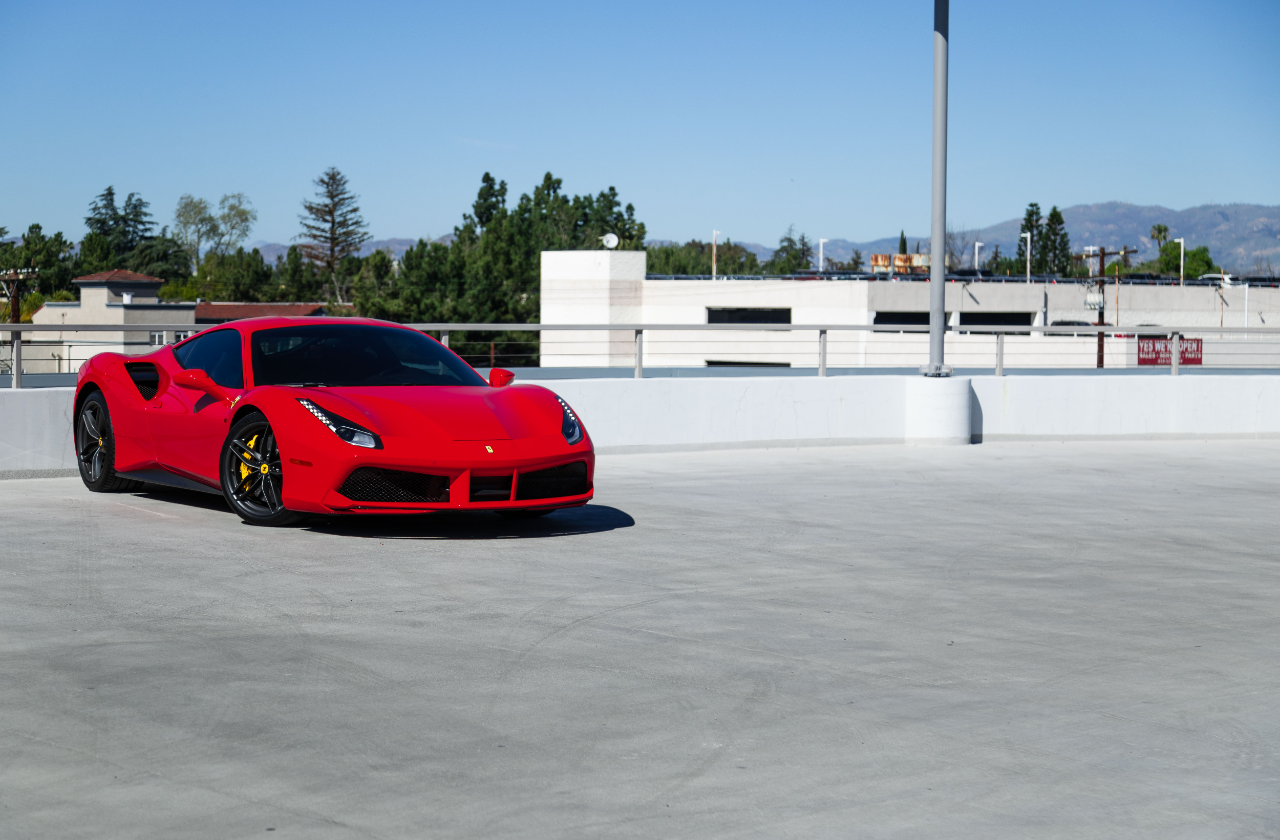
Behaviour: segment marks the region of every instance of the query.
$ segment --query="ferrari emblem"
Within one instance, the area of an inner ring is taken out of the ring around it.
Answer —
[[[485,448],[488,453],[492,454],[494,450],[493,450],[492,446],[486,444]]]
[[[269,466],[265,463],[259,466],[260,472],[265,475],[269,473]]]

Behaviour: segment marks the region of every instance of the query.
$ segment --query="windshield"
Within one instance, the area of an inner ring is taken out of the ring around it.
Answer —
[[[464,362],[437,342],[418,332],[405,329],[368,325],[318,324],[293,326],[254,332],[250,342],[255,385],[338,386],[457,385],[486,385],[485,381]]]

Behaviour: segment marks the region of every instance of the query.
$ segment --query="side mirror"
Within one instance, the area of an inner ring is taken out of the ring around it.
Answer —
[[[172,378],[173,382],[180,386],[202,391],[217,399],[224,400],[231,400],[230,395],[223,387],[214,382],[204,370],[192,369],[175,374]]]
[[[498,368],[492,368],[489,377],[489,384],[493,387],[502,387],[507,385],[515,378],[515,374],[509,370]]]

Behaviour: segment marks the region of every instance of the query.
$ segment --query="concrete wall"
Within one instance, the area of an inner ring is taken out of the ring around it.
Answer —
[[[766,377],[554,380],[539,383],[562,395],[584,420],[599,450],[613,452],[893,443],[946,443],[968,438],[976,442],[1019,440],[1124,439],[1280,438],[1280,376],[1029,376],[928,380],[915,376],[865,376],[833,377]],[[0,478],[76,474],[70,420],[73,388],[49,388],[0,392]]]
[[[917,281],[646,280],[644,252],[543,252],[540,319],[543,324],[604,323],[706,324],[708,307],[790,308],[792,324],[872,324],[877,313],[928,312],[928,283]],[[1208,332],[1215,327],[1275,326],[1280,324],[1280,288],[1250,288],[1247,312],[1245,288],[1125,286],[1106,288],[1105,324],[1152,333],[1138,325],[1203,326],[1205,366],[1280,366],[1280,337],[1252,335],[1251,340]],[[711,362],[752,362],[817,367],[817,332],[703,332],[647,330],[643,341],[645,366],[700,366]],[[1085,306],[1090,287],[1074,283],[948,282],[945,291],[947,319],[955,326],[972,313],[1026,313],[1030,323],[1095,322],[1098,314]],[[927,362],[927,338],[918,334],[833,332],[828,337],[828,365],[866,368],[915,366]],[[634,336],[627,331],[592,333],[544,332],[541,364],[546,367],[625,366],[634,364]],[[1009,340],[1006,367],[1095,367],[1096,340],[1037,336]],[[994,337],[951,335],[947,336],[947,361],[961,367],[994,366]],[[1136,366],[1136,342],[1116,338],[1107,348],[1108,366]]]
[[[925,442],[933,435],[912,431],[907,405],[914,401],[909,390],[923,379],[917,376],[857,376],[826,378],[759,378],[540,381],[566,399],[582,416],[597,446],[604,452],[873,443]],[[1280,437],[1280,376],[1189,375],[1185,376],[983,376],[970,378],[970,434],[974,443],[1016,440],[1225,438],[1234,437]],[[940,443],[955,432],[938,433]]]
[[[74,388],[38,388],[0,391],[0,478],[40,477],[77,474],[74,447],[71,434]]]

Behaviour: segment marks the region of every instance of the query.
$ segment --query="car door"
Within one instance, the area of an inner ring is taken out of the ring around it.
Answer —
[[[174,348],[173,358],[179,370],[202,370],[229,394],[230,400],[218,399],[202,390],[177,384],[170,376],[165,391],[148,410],[148,419],[159,463],[177,472],[217,483],[221,448],[227,433],[231,401],[244,392],[243,343],[241,333],[234,329],[222,329],[202,334]]]

